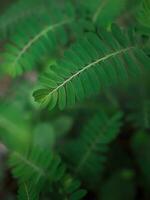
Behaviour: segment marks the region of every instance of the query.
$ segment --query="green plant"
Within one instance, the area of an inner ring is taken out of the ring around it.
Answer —
[[[11,3],[1,15],[0,20],[1,50],[0,55],[1,62],[0,75],[0,132],[0,198],[7,200],[13,199],[24,200],[45,200],[50,199],[57,200],[77,200],[81,199],[108,200],[139,199],[148,200],[150,196],[149,190],[150,184],[149,168],[150,164],[149,153],[150,131],[150,83],[149,79],[150,69],[150,42],[149,38],[150,32],[150,0],[134,0],[133,3],[127,0],[66,0],[62,1],[44,0],[19,0]],[[7,180],[13,184],[6,187]]]

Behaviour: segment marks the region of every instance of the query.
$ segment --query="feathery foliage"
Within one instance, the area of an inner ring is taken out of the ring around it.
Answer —
[[[15,0],[0,1],[0,115],[0,199],[37,200],[89,200],[133,200],[137,198],[144,200],[150,199],[150,181],[149,170],[150,166],[149,151],[150,139],[149,135],[150,123],[150,82],[149,78],[150,68],[150,22],[149,18],[150,8],[149,0],[90,0]]]
[[[0,33],[1,37],[6,38],[17,30],[16,29],[17,25],[22,23],[28,20],[32,17],[33,18],[39,18],[46,10],[46,4],[45,6],[46,1],[36,0],[28,1],[30,0],[25,1],[23,0],[19,0],[14,4],[10,5],[6,12],[0,17]]]
[[[44,87],[38,90],[34,93],[34,97],[36,101],[45,106],[48,106],[51,110],[57,103],[60,109],[64,109],[66,106],[70,106],[74,105],[77,100],[81,100],[91,95],[91,94],[98,93],[100,89],[109,85],[115,84],[121,81],[129,82],[129,78],[134,77],[146,68],[148,68],[149,63],[149,59],[137,44],[136,38],[133,36],[127,36],[123,34],[121,30],[118,27],[114,26],[112,28],[112,33],[105,31],[100,30],[98,35],[91,33],[87,34],[87,36],[76,44],[72,46],[70,50],[66,51],[65,54],[64,59],[60,60],[57,65],[51,66],[49,71],[41,77],[42,83],[44,83]]]
[[[119,112],[115,114],[111,117],[107,116],[107,114],[103,112],[99,112],[91,119],[83,129],[83,130],[80,137],[69,142],[64,153],[65,155],[71,163],[71,167],[76,175],[77,175],[81,176],[84,180],[88,180],[88,182],[92,182],[91,178],[92,179],[96,180],[100,175],[103,170],[105,161],[106,161],[106,154],[108,150],[108,145],[117,137],[121,123],[120,120],[122,115]]]
[[[48,184],[48,185],[53,187],[53,185],[57,184],[58,189],[57,193],[60,193],[60,198],[61,200],[64,195],[64,199],[74,199],[78,200],[82,198],[85,194],[85,190],[79,189],[80,184],[79,182],[72,179],[72,177],[66,174],[64,165],[61,164],[61,161],[59,157],[54,155],[48,151],[42,150],[36,147],[35,147],[31,149],[29,153],[28,152],[24,154],[16,152],[12,153],[9,161],[10,165],[12,168],[12,172],[14,176],[18,179],[20,187],[18,197],[19,200],[24,199],[29,199],[33,200],[35,199],[39,199],[39,196],[42,191],[43,187]],[[55,195],[55,191],[51,195]]]
[[[80,189],[80,185],[81,185],[79,181],[74,179],[69,175],[68,174],[64,174],[63,178],[59,181],[58,180],[57,184],[59,187],[51,194],[53,199],[59,200],[60,199],[77,200],[83,199],[83,198],[86,194],[86,190],[82,189]]]
[[[15,177],[19,177],[20,181],[23,182],[30,180],[34,180],[33,183],[34,184],[38,183],[41,179],[43,179],[47,177],[46,172],[49,166],[52,159],[48,152],[42,151],[44,152],[39,151],[37,148],[33,149],[28,156],[28,152],[27,151],[24,155],[17,152],[14,152],[11,156],[10,160],[10,164],[13,168],[14,166],[13,173]],[[36,158],[35,156],[36,154]]]
[[[39,198],[39,190],[38,192],[37,187],[33,186],[32,187],[29,183],[25,182],[23,183],[19,186],[18,196],[18,200],[28,200],[26,199],[31,200],[38,200]]]
[[[3,65],[2,65],[4,72],[6,72],[13,76],[19,75],[23,73],[23,71],[32,69],[43,57],[43,55],[45,56],[49,54],[50,56],[50,53],[56,46],[58,38],[57,39],[56,35],[63,37],[60,39],[59,37],[59,42],[64,40],[65,38],[65,31],[63,27],[65,25],[71,22],[72,20],[59,14],[60,15],[57,15],[56,19],[50,20],[50,17],[46,15],[39,21],[38,19],[34,19],[21,24],[19,28],[18,33],[11,37],[10,40],[11,42],[5,46],[5,51],[6,51],[3,56]],[[60,31],[61,35],[57,33],[59,33]]]

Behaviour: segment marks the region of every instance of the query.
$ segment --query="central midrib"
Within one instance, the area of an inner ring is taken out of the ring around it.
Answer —
[[[67,19],[59,23],[52,25],[51,25],[47,27],[43,30],[39,32],[39,33],[28,42],[27,43],[22,49],[14,61],[12,65],[13,66],[17,65],[16,64],[19,60],[30,47],[40,38],[44,35],[48,33],[50,31],[54,29],[70,22],[71,21],[73,20],[71,20]]]
[[[99,132],[99,135],[98,133],[94,140],[94,142],[92,142],[89,148],[88,149],[88,150],[84,156],[83,160],[82,158],[81,161],[79,163],[75,172],[77,174],[83,167],[89,156],[93,150],[96,144],[98,139],[100,136],[100,135],[104,135],[104,133],[105,133],[107,129],[109,129],[110,126],[112,121],[110,120],[107,124],[106,128],[105,126],[103,130]],[[104,144],[107,145],[107,143]]]
[[[29,195],[29,194],[26,184],[24,183],[25,190],[27,195],[27,199],[30,200]]]
[[[97,10],[93,16],[93,20],[92,18],[93,22],[96,22],[97,19],[100,14],[100,13],[105,6],[107,2],[108,4],[108,0],[104,0],[102,3],[100,0],[100,4],[97,9]]]
[[[109,58],[117,55],[130,50],[135,47],[130,46],[132,47],[130,47],[123,49],[120,50],[109,54],[110,55],[107,55],[89,64],[82,69],[77,72],[67,79],[61,84],[49,93],[46,97],[53,94],[55,92],[66,84],[74,78],[82,73],[86,70],[101,62],[102,61],[107,60]]]
[[[20,153],[18,153],[16,151],[15,155],[21,160],[25,163],[32,168],[37,172],[38,172],[40,176],[41,176],[41,175],[45,177],[45,172],[34,164],[22,156],[18,154]]]

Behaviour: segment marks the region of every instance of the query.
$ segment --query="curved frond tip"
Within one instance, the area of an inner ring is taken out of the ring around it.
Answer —
[[[46,25],[41,24],[36,20],[30,21],[30,23],[25,24],[21,25],[23,26],[21,31],[20,28],[18,34],[14,35],[11,40],[11,43],[6,45],[5,49],[6,49],[5,53],[3,54],[3,58],[4,62],[3,62],[2,66],[5,72],[6,72],[13,76],[19,75],[21,74],[28,69],[32,69],[36,64],[42,57],[42,55],[46,55],[54,49],[56,45],[55,42],[58,38],[55,41],[55,34],[57,31],[64,32],[64,25],[71,23],[72,19],[64,18],[60,21],[50,24],[48,18],[47,21]]]
[[[41,82],[44,87],[34,92],[35,101],[39,102],[43,106],[48,106],[50,110],[57,105],[58,105],[60,109],[64,109],[67,106],[73,106],[76,102],[81,100],[93,94],[98,93],[101,88],[124,81],[128,83],[128,79],[136,76],[141,73],[144,69],[144,67],[148,67],[149,63],[149,59],[140,48],[137,47],[136,38],[126,35],[117,27],[113,25],[112,32],[108,32],[101,30],[98,35],[92,33],[88,33],[85,38],[82,39],[71,47],[71,49],[65,52],[64,59],[60,60],[55,66],[51,66],[48,72],[44,74],[41,78]]]

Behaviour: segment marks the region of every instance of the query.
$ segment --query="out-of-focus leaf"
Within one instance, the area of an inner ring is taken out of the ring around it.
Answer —
[[[55,142],[55,133],[53,128],[51,124],[45,123],[42,123],[38,124],[35,128],[33,136],[33,141],[35,146],[38,146],[42,148],[52,148]]]
[[[73,118],[63,115],[65,116],[61,116],[54,120],[53,120],[52,124],[54,128],[56,135],[58,138],[62,137],[68,133],[68,132],[71,128],[73,124]]]
[[[134,200],[135,196],[135,185],[133,180],[134,172],[131,170],[123,170],[115,173],[104,183],[102,187],[101,200]]]
[[[148,0],[143,0],[141,3],[139,8],[137,12],[137,19],[138,21],[141,25],[150,29],[150,1]]]
[[[150,135],[144,132],[139,132],[133,136],[131,143],[132,148],[138,164],[141,170],[141,178],[145,187],[149,190],[150,186]]]
[[[126,5],[126,0],[107,0],[83,0],[81,4],[84,6],[87,11],[88,12],[89,12],[92,17],[93,22],[95,22],[99,24],[100,26],[104,26],[105,27],[111,24],[122,12],[125,9]]]
[[[31,137],[30,130],[30,124],[27,118],[26,113],[22,109],[19,104],[14,104],[10,105],[6,104],[4,104],[0,106],[0,137],[6,145],[9,148],[15,150],[24,150],[29,147]]]

